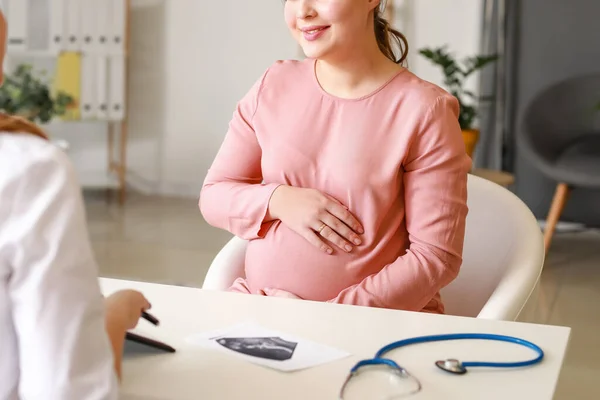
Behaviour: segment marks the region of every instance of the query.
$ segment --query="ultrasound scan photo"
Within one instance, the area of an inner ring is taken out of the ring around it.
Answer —
[[[253,322],[245,322],[235,325],[198,333],[187,338],[188,343],[207,349],[226,354],[231,357],[236,357],[250,363],[286,372],[296,371],[335,361],[349,356],[349,352],[320,343],[314,342],[293,334],[272,329]]]
[[[243,338],[236,337],[232,338],[219,338],[215,341],[227,349],[251,356],[277,361],[283,361],[290,360],[293,356],[298,343],[285,340],[279,337],[251,337]]]

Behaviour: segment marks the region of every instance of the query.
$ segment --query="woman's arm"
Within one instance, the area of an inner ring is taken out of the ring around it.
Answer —
[[[104,300],[99,289],[96,266],[89,241],[80,190],[67,157],[51,144],[32,149],[26,169],[17,173],[7,193],[15,193],[5,231],[10,232],[11,238],[6,253],[13,272],[8,283],[14,327],[19,341],[20,393],[21,398],[59,400],[116,399],[118,387],[109,340],[105,330]]]
[[[206,221],[213,226],[229,231],[235,235],[245,239],[255,239],[263,236],[267,229],[269,220],[268,209],[270,199],[278,184],[263,184],[263,178],[261,166],[262,150],[256,136],[253,125],[253,118],[258,106],[260,93],[266,74],[251,89],[248,93],[238,104],[230,124],[224,141],[208,173],[201,192],[199,207]]]
[[[467,179],[472,160],[466,154],[458,120],[459,104],[454,97],[444,95],[438,99],[426,116],[422,127],[412,143],[404,164],[405,208],[406,225],[410,243],[407,253],[383,268],[380,272],[368,277],[358,284],[343,291],[330,302],[380,307],[394,306],[413,311],[421,311],[437,292],[456,278],[461,265],[467,212]]]

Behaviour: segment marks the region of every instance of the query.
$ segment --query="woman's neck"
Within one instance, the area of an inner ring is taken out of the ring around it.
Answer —
[[[356,51],[349,57],[333,59],[330,58],[318,59],[315,66],[315,73],[321,87],[327,92],[335,96],[345,98],[358,98],[367,95],[376,90],[402,69],[402,67],[393,62],[384,55],[375,44],[375,49],[371,45],[362,52]]]

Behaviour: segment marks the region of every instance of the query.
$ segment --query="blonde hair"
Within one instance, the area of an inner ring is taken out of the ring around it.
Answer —
[[[0,113],[0,132],[16,133],[31,134],[40,137],[44,139],[48,139],[47,134],[38,126],[25,118],[18,116],[14,116],[2,113]]]

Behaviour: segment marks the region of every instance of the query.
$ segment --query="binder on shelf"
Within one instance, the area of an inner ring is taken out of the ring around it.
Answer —
[[[110,45],[111,27],[112,14],[111,12],[112,0],[89,0],[91,1],[95,16],[95,33],[96,37],[95,42],[96,43],[94,52],[101,54],[108,54]]]
[[[81,42],[81,51],[84,53],[89,53],[94,52],[96,45],[96,35],[97,15],[95,5],[96,7],[97,0],[80,0],[81,4],[81,14],[80,18],[81,24],[81,30],[80,34]]]
[[[80,105],[81,119],[86,120],[95,119],[96,117],[96,82],[97,76],[96,71],[97,57],[89,54],[83,54],[81,62],[81,94]]]
[[[81,13],[81,0],[63,0],[65,5],[65,25],[66,35],[65,50],[70,51],[79,51],[81,48]]]
[[[125,47],[127,2],[126,0],[108,0],[107,3],[110,3],[110,27],[109,50],[110,54],[117,55],[123,54],[125,51]]]
[[[109,89],[108,93],[109,105],[108,118],[112,121],[120,121],[124,119],[125,113],[125,59],[123,55],[114,55],[109,58],[109,71],[108,75],[109,81]]]
[[[63,119],[66,120],[76,120],[80,119],[81,78],[81,55],[76,52],[63,52],[58,57],[56,70],[54,90],[67,93],[74,98],[73,104],[68,107]]]
[[[95,106],[95,113],[97,119],[104,120],[108,120],[108,72],[107,63],[108,65],[107,57],[102,55],[94,56],[95,62],[95,99],[96,97]]]
[[[22,0],[5,0],[4,2],[6,19],[9,21],[7,32],[7,51],[11,52],[12,51],[23,52],[28,50],[27,32],[28,30],[28,10],[29,2]]]
[[[125,74],[126,68],[124,55],[114,55],[108,58],[108,118],[112,121],[120,121],[124,119],[125,111]]]
[[[50,31],[48,39],[49,41],[48,48],[50,52],[58,54],[60,52],[65,49],[66,42],[65,3],[66,0],[49,0],[49,31]]]

